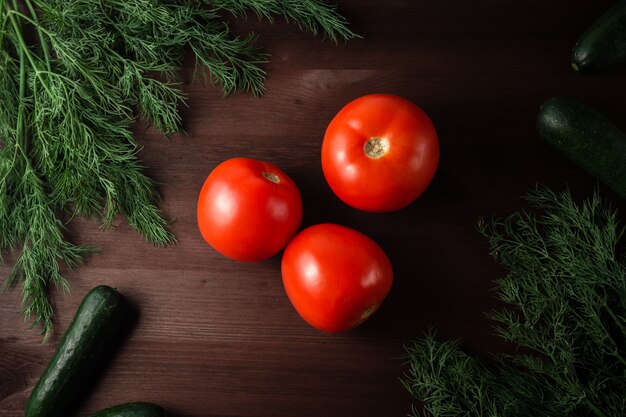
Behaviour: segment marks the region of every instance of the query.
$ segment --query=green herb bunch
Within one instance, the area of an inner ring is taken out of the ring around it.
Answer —
[[[0,0],[0,254],[14,249],[19,254],[7,280],[10,286],[22,282],[24,315],[36,324],[42,324],[44,339],[51,331],[53,311],[47,293],[50,283],[67,289],[68,285],[60,272],[63,264],[73,268],[91,248],[70,243],[64,235],[65,220],[74,216],[99,217],[105,227],[111,225],[119,214],[123,215],[132,227],[155,245],[166,245],[176,241],[158,207],[159,196],[137,157],[139,148],[130,128],[137,118],[144,119],[167,135],[181,129],[179,107],[185,98],[180,89],[180,72],[187,51],[194,56],[197,78],[219,85],[227,93],[242,91],[262,94],[265,73],[260,66],[269,58],[255,46],[255,36],[233,36],[225,20],[227,13],[241,18],[249,11],[268,21],[279,15],[298,24],[300,28],[336,41],[355,37],[335,8],[317,0],[105,0]]]
[[[414,416],[585,416],[614,417],[626,415],[626,266],[621,245],[623,230],[618,222],[616,210],[612,208],[596,193],[580,205],[576,204],[569,192],[556,193],[546,188],[539,188],[527,195],[527,199],[538,211],[519,211],[502,220],[479,221],[479,230],[490,240],[492,256],[508,270],[508,274],[496,282],[497,297],[512,307],[487,314],[495,322],[497,334],[518,347],[517,353],[500,355],[488,364],[463,352],[456,343],[438,341],[434,330],[407,346],[409,370],[403,379],[404,386],[424,405],[423,410],[415,409]]]

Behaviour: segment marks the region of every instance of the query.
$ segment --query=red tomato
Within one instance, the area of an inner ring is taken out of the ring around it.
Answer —
[[[392,265],[383,250],[370,238],[352,229],[334,224],[319,224],[303,230],[291,241],[285,250],[282,260],[282,279],[287,294],[294,307],[304,320],[318,329],[330,332],[339,332],[348,330],[361,324],[377,310],[390,290],[393,279]]]
[[[429,117],[416,105],[401,97],[383,94],[375,94],[361,97],[347,104],[331,121],[326,131],[322,147],[322,168],[328,184],[339,198],[352,207],[369,212],[386,212],[404,208],[416,199],[427,187],[431,181],[438,165],[440,149],[436,131]]]
[[[296,185],[286,174],[273,164],[247,158],[234,158],[223,162],[214,169],[206,180],[199,196],[197,211],[198,225],[204,239],[220,253],[230,258],[241,261],[260,261],[271,257],[283,249],[297,231],[302,221],[302,203],[300,193]]]

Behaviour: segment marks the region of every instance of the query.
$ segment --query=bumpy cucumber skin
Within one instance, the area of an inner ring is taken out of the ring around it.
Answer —
[[[601,114],[588,106],[572,98],[566,97],[554,97],[545,102],[542,106],[538,115],[536,124],[539,133],[552,147],[611,188],[617,194],[626,200],[626,134]]]
[[[572,66],[576,71],[586,74],[595,73],[606,69],[612,66],[626,61],[626,0],[622,0],[610,9],[590,26],[581,36],[574,48],[572,54]]]
[[[93,379],[93,375],[102,360],[114,345],[123,327],[123,321],[127,315],[127,307],[124,297],[118,292],[109,286],[99,286],[94,288],[85,295],[70,325],[61,340],[48,366],[28,398],[25,409],[25,417],[61,417],[76,400],[83,386]]]
[[[153,403],[139,402],[134,402],[130,403],[125,403],[102,410],[88,416],[89,417],[165,417],[165,412],[161,407]]]

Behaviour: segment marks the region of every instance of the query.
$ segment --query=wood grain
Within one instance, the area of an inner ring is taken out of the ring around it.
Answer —
[[[189,107],[183,109],[186,134],[167,138],[152,129],[137,125],[137,134],[144,148],[140,155],[152,177],[159,181],[165,212],[180,243],[162,250],[148,245],[122,221],[112,230],[102,231],[96,223],[78,218],[70,226],[71,240],[103,248],[78,269],[65,274],[73,287],[69,295],[53,292],[56,309],[56,330],[50,343],[42,347],[37,331],[28,331],[19,316],[19,289],[2,293],[0,301],[0,417],[21,417],[26,399],[86,291],[100,283],[115,286],[140,308],[136,327],[76,415],[82,415],[124,401],[158,401],[173,417],[216,416],[403,416],[409,412],[412,400],[398,381],[403,371],[402,344],[419,335],[430,322],[439,328],[441,337],[460,339],[467,350],[482,355],[504,347],[481,313],[497,305],[488,290],[503,271],[489,259],[487,243],[474,230],[478,216],[502,215],[523,206],[518,197],[538,182],[559,188],[569,185],[576,195],[586,195],[596,181],[546,147],[535,132],[534,121],[539,105],[551,96],[566,94],[582,99],[625,127],[626,69],[590,77],[579,76],[569,68],[569,53],[579,34],[613,2],[606,0],[522,0],[465,2],[456,0],[341,0],[339,7],[363,38],[335,46],[331,42],[317,40],[279,19],[274,26],[251,19],[236,24],[236,31],[254,30],[273,59],[268,65],[267,93],[259,99],[243,94],[224,98],[218,89],[186,83]],[[377,240],[391,258],[397,278],[391,293],[380,311],[362,327],[343,335],[324,335],[305,324],[292,309],[281,285],[279,256],[258,264],[235,263],[216,254],[201,238],[195,222],[195,202],[204,179],[219,162],[238,155],[269,160],[284,169],[299,184],[305,205],[304,226],[331,221],[356,228]],[[414,101],[431,116],[439,132],[442,151],[441,165],[433,184],[418,201],[403,211],[381,215],[360,213],[342,204],[324,183],[319,156],[324,129],[335,113],[351,99],[372,92],[396,93]]]

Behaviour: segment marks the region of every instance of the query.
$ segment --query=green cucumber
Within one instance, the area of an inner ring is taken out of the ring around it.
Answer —
[[[139,402],[131,402],[122,404],[101,410],[88,416],[89,417],[165,417],[165,412],[161,407],[153,403]]]
[[[70,325],[61,340],[48,366],[31,393],[26,404],[25,417],[61,417],[79,400],[85,386],[92,381],[99,366],[108,353],[116,347],[117,340],[122,330],[128,311],[124,297],[120,293],[108,286],[97,286],[87,293],[81,303]]]
[[[621,197],[626,199],[626,134],[601,114],[588,106],[572,98],[566,97],[554,97],[545,102],[541,107],[536,123],[539,134],[553,147],[562,154],[608,186]]]
[[[621,0],[597,20],[583,33],[573,49],[572,56],[572,66],[574,70],[583,73],[592,73],[601,71],[619,63],[626,62],[626,0]]]

